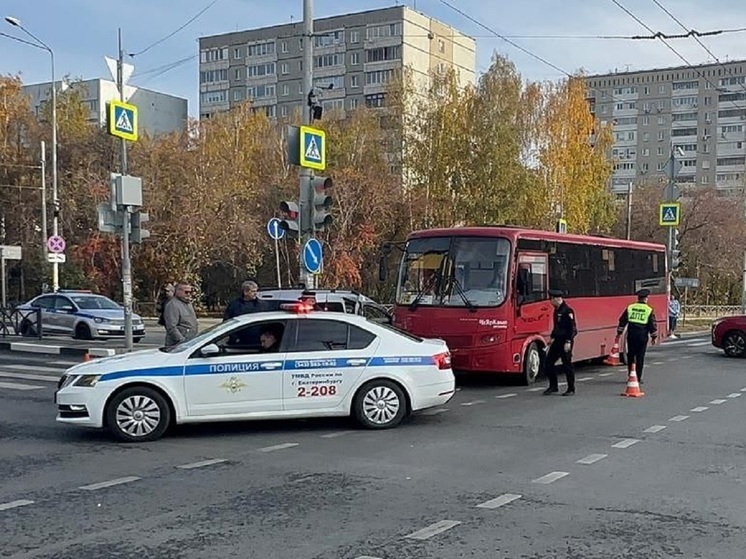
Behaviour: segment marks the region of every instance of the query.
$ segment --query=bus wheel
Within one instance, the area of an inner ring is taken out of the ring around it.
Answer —
[[[523,383],[526,385],[530,385],[536,382],[541,369],[541,356],[538,344],[535,342],[530,344],[526,351],[523,364]]]

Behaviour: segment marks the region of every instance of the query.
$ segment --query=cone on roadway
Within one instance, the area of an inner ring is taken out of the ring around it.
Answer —
[[[639,383],[637,378],[636,371],[636,366],[633,362],[630,367],[627,384],[625,392],[620,395],[630,397],[643,397],[645,394],[641,391]]]
[[[620,358],[619,349],[620,349],[618,336],[614,341],[614,343],[611,352],[604,361],[604,364],[610,366],[620,366]]]

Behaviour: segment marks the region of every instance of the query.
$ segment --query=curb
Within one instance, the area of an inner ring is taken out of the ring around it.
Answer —
[[[20,342],[0,342],[0,350],[8,351],[47,355],[58,355],[78,357],[83,357],[87,354],[93,357],[107,357],[117,355],[116,349],[100,348],[80,348],[46,345],[42,345]]]

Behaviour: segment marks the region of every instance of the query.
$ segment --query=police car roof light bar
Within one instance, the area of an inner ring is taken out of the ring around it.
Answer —
[[[313,304],[300,302],[298,303],[289,303],[280,305],[280,308],[285,311],[294,312],[298,314],[306,314],[312,311],[314,308]]]

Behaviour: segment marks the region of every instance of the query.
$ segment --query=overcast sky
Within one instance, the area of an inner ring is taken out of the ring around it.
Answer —
[[[101,0],[3,0],[1,15],[18,17],[24,26],[55,50],[57,75],[85,78],[109,77],[103,55],[116,56],[118,26],[123,30],[125,51],[137,53],[170,34],[206,7],[214,4],[183,30],[133,59],[136,66],[132,84],[188,98],[190,115],[198,114],[198,37],[302,20],[302,0],[129,0],[120,3]],[[485,29],[449,7],[443,0],[399,1],[455,27],[477,39],[477,70],[485,70],[494,51],[509,56],[527,80],[560,79],[562,73],[510,46],[492,32],[507,35],[646,35],[650,33],[610,0],[446,0],[491,30]],[[659,40],[637,41],[626,40],[515,38],[516,43],[569,73],[582,68],[591,74],[685,64]],[[702,32],[746,27],[746,2],[739,0],[657,0],[687,27]],[[26,84],[50,80],[49,57],[45,52],[0,36],[0,74],[20,74]],[[654,30],[670,34],[682,33],[682,29],[651,0],[616,0]],[[719,60],[746,59],[746,32],[735,32],[701,39]],[[315,0],[315,16],[320,17],[396,5],[396,0]],[[702,63],[712,58],[692,37],[668,42],[690,63]],[[0,25],[0,32],[29,38],[3,21]],[[152,71],[188,59],[166,72]]]

